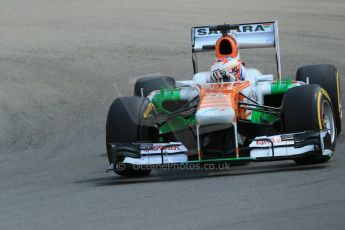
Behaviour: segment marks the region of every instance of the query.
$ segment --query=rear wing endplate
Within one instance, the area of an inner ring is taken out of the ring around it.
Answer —
[[[253,23],[239,24],[239,29],[229,31],[228,34],[233,36],[237,41],[239,49],[264,48],[275,48],[276,52],[277,70],[279,80],[281,77],[280,52],[279,46],[278,21],[272,21],[270,22],[263,22]],[[194,74],[198,72],[197,61],[196,53],[202,52],[213,51],[215,48],[216,41],[221,37],[222,33],[219,31],[210,31],[210,26],[203,26],[199,27],[192,27],[191,32]]]

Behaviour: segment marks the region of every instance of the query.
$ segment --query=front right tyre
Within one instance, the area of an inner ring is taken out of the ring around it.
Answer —
[[[342,127],[342,112],[341,99],[340,84],[339,73],[335,66],[331,65],[323,64],[316,65],[309,65],[300,67],[297,71],[296,76],[296,80],[305,82],[311,84],[318,84],[322,88],[327,91],[330,98],[333,109],[336,124],[337,128],[337,135],[339,135],[341,131]]]
[[[283,112],[282,116],[284,129],[285,133],[290,133],[308,131],[319,131],[323,129],[329,130],[324,142],[325,148],[334,151],[336,142],[337,131],[334,112],[330,97],[326,91],[318,85],[303,85],[292,88],[285,93],[283,100]],[[309,156],[293,160],[299,164],[305,164],[322,163],[326,162],[331,158],[328,156]]]

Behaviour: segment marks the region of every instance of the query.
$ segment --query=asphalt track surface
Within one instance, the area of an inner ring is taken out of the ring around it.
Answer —
[[[105,124],[107,109],[115,97],[133,94],[133,83],[139,76],[165,74],[181,79],[189,79],[192,75],[190,43],[190,27],[197,25],[209,25],[227,22],[246,22],[279,19],[280,28],[283,74],[293,76],[298,67],[306,64],[331,63],[337,66],[341,75],[343,90],[345,82],[345,4],[344,0],[330,1],[294,0],[234,1],[200,0],[190,1],[174,0],[156,1],[64,0],[0,0],[0,220],[0,229],[221,229],[345,229],[345,172],[344,133],[340,135],[335,156],[326,165],[297,166],[292,162],[258,163],[243,167],[234,167],[227,171],[209,171],[205,172],[185,171],[157,171],[147,178],[126,179],[103,171],[108,166],[105,151]],[[273,52],[257,50],[242,55],[248,66],[259,68],[266,73],[272,72]]]

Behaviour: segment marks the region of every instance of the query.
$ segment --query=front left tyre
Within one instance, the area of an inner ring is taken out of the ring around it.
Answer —
[[[133,96],[129,97],[123,97],[115,99],[111,105],[108,112],[106,126],[106,144],[108,159],[110,164],[113,163],[115,172],[119,175],[124,176],[147,176],[152,170],[136,169],[130,166],[122,164],[123,159],[119,159],[117,162],[113,162],[112,149],[110,143],[130,143],[142,141],[154,142],[157,136],[155,127],[142,126],[141,124],[144,114],[147,110],[149,105],[148,99],[140,97]],[[121,168],[116,166],[121,165]]]

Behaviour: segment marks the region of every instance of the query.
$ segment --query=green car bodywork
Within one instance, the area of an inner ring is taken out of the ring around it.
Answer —
[[[154,106],[156,110],[159,114],[167,115],[172,112],[163,107],[163,103],[168,101],[171,102],[176,102],[180,101],[180,88],[176,87],[175,88],[161,89],[160,92],[155,94],[151,100],[151,102]],[[195,114],[188,117],[177,116],[164,123],[160,125],[159,130],[160,134],[164,134],[190,126],[196,126]],[[300,85],[292,81],[290,77],[285,80],[277,80],[271,82],[271,95],[286,94],[287,90],[291,88]],[[272,124],[278,120],[279,120],[279,116],[272,114],[259,111],[252,111],[252,115],[250,121],[254,123],[263,124]]]

